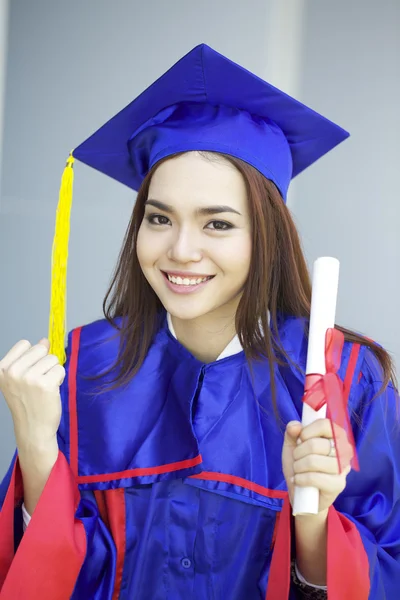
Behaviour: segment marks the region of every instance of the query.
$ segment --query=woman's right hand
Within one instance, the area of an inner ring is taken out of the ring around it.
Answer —
[[[59,388],[65,377],[65,368],[60,365],[57,357],[49,353],[50,342],[44,337],[38,344],[32,346],[28,341],[22,340],[12,347],[0,362],[0,389],[3,394],[11,413],[13,420],[17,446],[45,449],[48,444],[54,443],[61,418],[61,402]]]
[[[56,356],[49,354],[49,341],[44,338],[33,346],[26,340],[19,341],[0,362],[0,390],[3,394],[12,415],[24,490],[24,503],[29,515],[33,514],[59,453],[57,438],[57,431],[60,423],[62,408],[59,388],[65,377],[65,369],[60,365]]]

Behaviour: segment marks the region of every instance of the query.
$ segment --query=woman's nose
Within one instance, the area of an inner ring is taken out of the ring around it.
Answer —
[[[184,231],[182,229],[172,242],[167,257],[176,262],[184,263],[202,260],[203,253],[198,243],[196,234],[188,230]]]

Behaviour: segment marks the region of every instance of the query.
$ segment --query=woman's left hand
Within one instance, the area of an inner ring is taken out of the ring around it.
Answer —
[[[320,419],[303,428],[300,422],[292,421],[286,427],[282,456],[282,464],[291,503],[293,505],[294,486],[312,486],[318,488],[320,493],[319,512],[326,511],[333,503],[346,486],[346,478],[351,469],[350,464],[352,450],[344,430],[335,426],[336,437],[344,437],[340,444],[348,444],[350,450],[344,454],[348,457],[342,468],[342,473],[339,473],[338,462],[334,445],[331,423],[329,419]]]

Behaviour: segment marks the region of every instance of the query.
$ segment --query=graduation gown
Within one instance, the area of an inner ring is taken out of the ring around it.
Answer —
[[[26,531],[22,534],[22,479],[16,455],[0,488],[0,600],[78,600],[150,599],[243,600],[252,599],[285,600],[296,596],[290,580],[290,561],[293,555],[292,521],[281,464],[284,424],[301,416],[304,376],[289,364],[275,367],[278,406],[283,423],[278,422],[272,408],[268,362],[254,361],[249,369],[243,351],[206,365],[198,361],[170,334],[165,317],[139,372],[125,388],[103,393],[88,378],[113,364],[119,343],[105,319],[76,329],[69,334],[65,381],[61,388],[63,415],[58,434],[60,453]],[[328,512],[328,600],[395,600],[400,590],[400,447],[394,393],[393,387],[372,401],[381,384],[381,371],[369,349],[345,343],[339,374],[345,382],[350,412],[362,416],[362,428],[353,423],[361,471],[349,474],[346,488]],[[279,335],[290,358],[304,368],[307,348],[303,319],[280,317]]]

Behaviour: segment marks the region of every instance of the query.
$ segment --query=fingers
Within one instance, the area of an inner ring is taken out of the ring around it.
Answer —
[[[0,379],[10,382],[23,381],[27,384],[33,386],[37,385],[40,379],[44,376],[43,385],[45,389],[50,390],[61,385],[65,377],[65,370],[59,363],[58,358],[54,355],[48,354],[50,346],[48,338],[42,338],[36,345],[32,346],[28,340],[22,340],[15,344],[7,354],[0,362]]]
[[[293,456],[294,460],[299,460],[308,455],[321,455],[327,457],[330,455],[332,447],[330,439],[314,437],[306,441],[296,445],[296,447],[293,452]]]
[[[333,423],[334,431],[334,436],[333,434],[331,421],[326,418],[324,419],[318,419],[312,423],[304,427],[301,432],[300,437],[303,442],[315,437],[321,437],[330,439],[334,437],[338,440],[342,441],[347,439],[347,435],[345,430],[335,423]]]
[[[15,344],[4,357],[0,362],[0,370],[4,371],[9,369],[12,364],[29,350],[31,346],[30,342],[26,340],[21,340]]]
[[[298,438],[301,431],[302,426],[300,422],[296,421],[292,421],[287,424],[285,432],[284,445],[296,447]]]
[[[335,475],[339,474],[339,469],[338,462],[336,458],[314,454],[309,454],[298,460],[294,460],[293,467],[294,474],[298,474],[310,472],[325,473]]]
[[[343,429],[335,426],[335,442],[340,441],[341,473],[339,469],[338,459],[332,449],[333,432],[330,420],[326,419],[320,419],[302,428],[299,423],[289,423],[286,429],[284,446],[282,454],[283,471],[287,482],[289,493],[293,492],[293,486],[306,487],[316,487],[320,493],[320,507],[328,508],[346,487],[346,478],[351,469],[349,465],[350,459],[342,456],[342,444],[349,446],[346,433]]]
[[[317,420],[303,428],[300,434],[300,439],[304,442],[312,438],[319,438],[321,437],[326,438],[332,438],[333,436],[332,428],[331,423],[329,419],[317,419]]]
[[[16,379],[21,377],[33,366],[47,356],[48,352],[48,346],[43,343],[39,343],[33,346],[32,346],[25,340],[18,343],[5,357],[4,362],[1,366],[4,372],[6,370],[11,378]]]
[[[50,342],[47,338],[43,338],[37,343],[44,345],[47,349],[49,352],[50,348]]]
[[[47,383],[47,388],[51,389],[55,386],[61,386],[65,378],[66,373],[65,369],[62,365],[58,364],[49,370],[45,375],[44,378]]]
[[[51,354],[47,354],[36,363],[29,369],[29,376],[32,376],[32,378],[36,378],[41,375],[44,375],[50,371],[54,367],[59,364],[59,360],[56,356]]]
[[[35,386],[40,385],[45,390],[52,391],[62,383],[65,377],[65,368],[59,364],[58,358],[54,355],[47,355],[28,370],[22,377],[25,383],[31,386]]]
[[[35,447],[44,440],[53,439],[59,427],[62,411],[60,395],[60,386],[65,376],[65,369],[60,365],[57,357],[49,354],[49,341],[44,338],[33,346],[26,340],[19,341],[8,353],[0,363],[0,389],[11,413],[17,445],[28,447]]]
[[[331,474],[339,473],[337,455],[336,449],[332,451],[333,432],[331,423],[329,419],[320,419],[301,429],[299,433],[297,442],[293,449],[294,471],[296,473],[296,462],[301,461],[307,457],[307,460],[299,463],[298,472],[302,472],[305,464],[309,465],[307,471],[324,472]],[[334,424],[335,432],[335,442],[340,450],[341,464],[342,470],[349,465],[354,452],[348,440],[345,430]],[[312,467],[315,462],[316,468]]]
[[[346,478],[352,468],[347,467],[341,475],[335,474],[315,472],[299,473],[294,475],[292,479],[294,484],[301,487],[307,487],[309,486],[318,488],[322,493],[335,495],[335,497],[345,489],[346,483]]]

